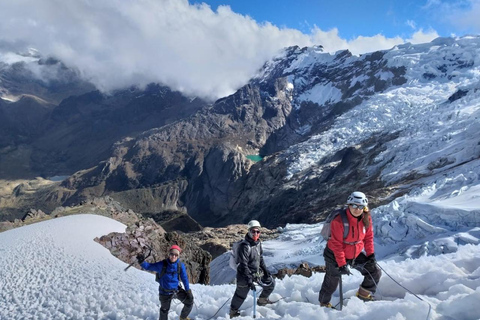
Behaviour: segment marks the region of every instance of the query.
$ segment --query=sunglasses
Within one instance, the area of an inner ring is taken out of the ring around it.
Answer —
[[[354,209],[362,209],[362,210],[366,207],[363,205],[350,204],[350,206]]]
[[[251,230],[250,232],[253,234],[259,234],[262,232],[259,230]]]
[[[180,255],[173,253],[169,253],[169,257],[170,256],[178,257]]]

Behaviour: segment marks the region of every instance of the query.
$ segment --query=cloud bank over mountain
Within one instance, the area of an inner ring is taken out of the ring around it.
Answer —
[[[65,1],[47,0],[43,1],[20,0],[0,2],[0,10],[7,18],[0,20],[0,48],[22,50],[32,46],[44,55],[57,57],[70,67],[78,68],[79,72],[102,90],[107,91],[136,84],[142,86],[151,82],[159,82],[190,95],[215,98],[230,94],[248,81],[265,62],[284,47],[295,45],[303,46],[322,45],[327,53],[347,48],[355,54],[390,48],[405,42],[419,43],[429,41],[438,36],[435,30],[418,30],[407,39],[401,37],[387,38],[380,34],[369,37],[359,36],[354,39],[342,39],[337,29],[324,31],[315,26],[306,34],[294,29],[280,28],[270,23],[259,23],[248,16],[235,13],[227,6],[221,6],[214,12],[208,4],[192,5],[186,0],[145,0],[130,2],[111,0],[87,1]]]

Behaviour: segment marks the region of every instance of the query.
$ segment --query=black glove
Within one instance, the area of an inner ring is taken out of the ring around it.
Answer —
[[[367,256],[367,262],[370,262],[375,264],[376,262],[375,254],[373,252],[371,255]]]
[[[271,274],[266,270],[265,269],[262,277],[262,280],[268,280],[270,278]]]
[[[145,258],[143,254],[138,254],[136,257],[139,264],[143,263],[145,260]]]
[[[256,291],[256,288],[254,284],[252,283],[254,282],[250,282],[249,281],[248,286],[251,290]]]
[[[193,294],[190,288],[187,292],[186,290],[187,296],[189,299],[193,299]]]
[[[344,266],[338,268],[340,274],[343,275],[350,275],[353,273],[351,273],[349,268],[348,265],[344,265]]]

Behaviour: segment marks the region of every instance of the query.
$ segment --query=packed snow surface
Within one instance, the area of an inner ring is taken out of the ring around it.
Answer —
[[[0,233],[0,287],[0,319],[158,319],[159,306],[157,286],[152,274],[132,268],[125,272],[126,264],[118,260],[92,239],[110,232],[124,232],[125,226],[111,219],[99,216],[86,214],[55,219]],[[317,301],[324,274],[315,274],[310,278],[294,276],[277,281],[271,300],[282,299],[275,305],[257,308],[257,319],[426,319],[431,305],[430,319],[479,319],[478,309],[471,307],[480,300],[480,246],[476,244],[459,245],[455,252],[437,255],[423,256],[416,259],[388,259],[379,261],[380,266],[391,276],[418,296],[408,293],[384,274],[381,280],[377,296],[385,298],[381,301],[365,303],[353,297],[362,278],[359,273],[344,278],[343,284],[345,301],[343,311],[321,308]],[[299,262],[309,255],[319,262],[321,258],[318,249],[318,226],[298,225],[288,225],[279,239],[265,242],[268,264],[275,264],[276,257]],[[194,284],[192,288],[195,298],[195,305],[190,316],[196,319],[228,319],[228,307],[236,286],[229,284],[209,286]],[[250,294],[241,308],[242,316],[237,319],[252,319],[253,298]],[[170,319],[178,319],[182,304],[172,303]],[[337,291],[332,301],[335,305],[339,300]],[[297,254],[300,247],[303,254]]]

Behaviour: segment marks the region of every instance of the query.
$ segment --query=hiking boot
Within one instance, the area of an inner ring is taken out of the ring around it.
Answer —
[[[370,301],[374,301],[375,299],[371,292],[361,287],[359,287],[359,289],[356,294],[357,297],[362,300],[366,302]]]
[[[239,310],[235,309],[230,309],[230,310],[229,314],[230,318],[234,318],[240,316],[240,314]]]
[[[335,309],[333,305],[329,302],[327,303],[320,303],[321,308],[322,307]]]
[[[262,306],[269,305],[267,304],[272,304],[275,302],[270,301],[268,298],[260,297],[257,301],[257,305]]]

